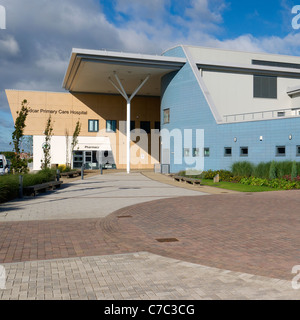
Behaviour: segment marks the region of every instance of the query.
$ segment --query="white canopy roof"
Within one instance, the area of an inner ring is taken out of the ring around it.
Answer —
[[[160,96],[160,84],[162,76],[169,73],[180,69],[186,63],[186,59],[180,58],[151,55],[132,54],[126,53],[99,50],[72,49],[69,65],[63,81],[63,88],[71,92],[94,93],[120,94],[108,79],[114,79],[114,73],[116,73],[128,95],[132,94],[136,88],[150,74],[149,81],[139,90],[139,95]]]

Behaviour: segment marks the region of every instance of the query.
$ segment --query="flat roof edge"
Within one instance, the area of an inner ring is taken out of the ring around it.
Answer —
[[[91,55],[107,57],[134,59],[147,60],[159,61],[164,62],[178,62],[185,63],[186,59],[185,58],[173,57],[168,57],[160,55],[141,54],[135,53],[131,53],[119,52],[103,50],[93,50],[87,49],[73,48],[72,50],[72,54],[81,55]]]

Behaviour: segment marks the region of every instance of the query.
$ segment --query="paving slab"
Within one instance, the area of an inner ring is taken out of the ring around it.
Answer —
[[[191,190],[165,184],[159,181],[155,181],[139,173],[131,173],[128,177],[128,173],[119,172],[114,174],[96,175],[83,180],[78,179],[73,182],[66,182],[61,188],[54,191],[50,191],[45,194],[41,194],[35,197],[27,197],[22,200],[16,200],[0,205],[0,222],[9,221],[24,221],[43,220],[66,219],[76,219],[97,218],[104,217],[118,209],[131,205],[152,200],[182,196],[189,196],[202,195],[207,194],[198,190]]]
[[[146,252],[137,253],[64,259],[4,264],[7,273],[5,290],[0,290],[0,300],[104,300],[190,300],[231,300],[235,299],[244,300],[300,300],[300,291],[292,288],[290,281],[282,281],[265,277],[261,277],[184,262],[174,259],[163,257]]]
[[[300,190],[259,193],[246,193],[227,192],[219,189],[181,185],[162,175],[118,172],[114,174],[95,175],[83,180],[78,179],[69,183],[62,189],[32,198],[13,201],[0,206],[0,265],[5,267],[6,275],[6,289],[0,289],[0,300],[97,299],[240,299],[299,299],[299,290],[292,289],[292,267],[300,264],[299,246],[300,218],[298,213]]]

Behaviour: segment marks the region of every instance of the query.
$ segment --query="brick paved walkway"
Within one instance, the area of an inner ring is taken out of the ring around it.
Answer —
[[[75,265],[88,256],[97,261],[108,261],[109,267],[113,266],[119,269],[115,259],[132,259],[132,267],[136,262],[134,254],[138,252],[149,252],[141,255],[140,259],[146,259],[143,263],[143,273],[146,278],[152,266],[146,270],[146,261],[155,257],[157,269],[151,271],[156,280],[162,264],[166,263],[169,267],[182,261],[196,272],[202,280],[193,288],[194,279],[189,271],[180,273],[180,281],[164,274],[160,280],[166,284],[168,280],[178,289],[168,292],[167,287],[138,290],[139,294],[131,292],[133,298],[159,297],[144,292],[157,292],[168,298],[229,298],[255,298],[255,288],[261,292],[259,298],[299,298],[300,291],[292,290],[290,284],[293,277],[291,273],[293,266],[300,264],[299,238],[300,222],[299,210],[300,191],[241,194],[224,194],[178,197],[170,188],[163,199],[136,204],[120,209],[109,215],[101,213],[100,217],[79,219],[66,214],[66,219],[52,220],[47,217],[47,211],[43,204],[48,202],[49,197],[34,199],[44,212],[42,220],[24,219],[20,204],[14,208],[13,204],[8,205],[12,209],[4,218],[7,222],[0,222],[0,264],[4,264],[12,279],[17,279],[15,286],[11,288],[12,282],[8,282],[8,289],[0,292],[0,299],[32,297],[33,292],[20,279],[29,272],[33,265],[40,265],[43,271],[57,261],[73,261]],[[53,271],[49,270],[48,282],[40,291],[40,298],[46,299],[45,288],[52,287],[60,298],[115,298],[120,296],[115,289],[113,294],[106,294],[97,287],[100,275],[95,276],[95,271],[91,270],[90,283],[94,279],[97,291],[73,291],[74,283],[69,279],[70,285],[69,292],[63,285],[53,286]],[[230,270],[231,278],[222,278],[223,285],[215,283],[208,270],[215,270],[215,276],[224,275],[224,270]],[[250,291],[240,292],[240,274],[247,279]],[[138,178],[131,186],[131,196],[135,191],[133,187],[138,182],[147,187],[147,178]],[[98,201],[95,188],[92,187],[93,197],[83,204],[92,206],[94,201]],[[53,216],[51,211],[59,207],[62,214],[64,209],[63,201],[57,201],[55,207],[50,207],[49,215]],[[118,288],[123,292],[123,299],[132,297],[121,290],[122,285],[116,280],[113,288]],[[176,238],[177,242],[158,242],[157,239]],[[177,293],[181,282],[183,290],[187,290],[185,295]],[[69,195],[68,201],[78,193],[76,188]],[[151,188],[146,191],[154,190],[153,197],[157,197],[159,189]],[[101,184],[100,199],[106,190]],[[257,288],[260,276],[266,276]],[[60,198],[59,194],[51,196],[52,200]],[[279,285],[278,289],[273,287],[274,280]],[[114,199],[123,202],[119,194]],[[265,292],[261,291],[262,282],[264,288],[269,288]],[[145,201],[143,190],[138,190]],[[20,218],[14,222],[14,214]],[[107,190],[111,190],[112,186],[110,182]],[[57,263],[64,268],[65,263]],[[282,282],[271,278],[283,279]],[[122,273],[118,273],[118,277],[123,277]],[[33,278],[38,275],[33,272]],[[96,177],[95,184],[99,182]]]

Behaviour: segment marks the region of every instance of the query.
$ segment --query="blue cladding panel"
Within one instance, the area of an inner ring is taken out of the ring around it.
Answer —
[[[249,161],[254,163],[267,162],[273,160],[281,161],[286,160],[295,160],[300,161],[300,157],[296,157],[296,146],[300,144],[300,118],[281,119],[218,125],[214,118],[189,64],[187,63],[180,71],[171,73],[162,78],[161,119],[161,128],[170,130],[177,129],[204,129],[205,133],[205,147],[210,147],[210,157],[205,158],[205,170],[229,169],[234,162],[241,161]],[[177,172],[181,170],[185,170],[187,166],[183,160],[182,164],[176,164],[172,163],[172,153],[171,156],[171,172]],[[181,47],[177,47],[164,54],[166,55],[183,57],[183,52]],[[276,146],[286,146],[286,157],[276,157]],[[163,109],[170,108],[170,124],[163,124]],[[248,147],[249,153],[248,157],[240,157],[240,147]],[[224,147],[232,147],[232,157],[224,157]],[[289,140],[289,134],[292,134],[293,139]],[[263,136],[263,141],[260,141],[260,136]],[[233,142],[236,136],[238,142]],[[171,146],[171,152],[175,148]],[[193,138],[193,146],[195,142]]]

